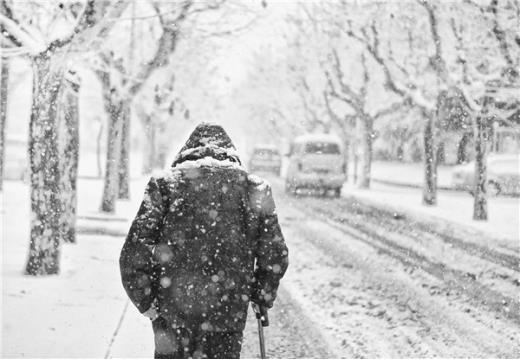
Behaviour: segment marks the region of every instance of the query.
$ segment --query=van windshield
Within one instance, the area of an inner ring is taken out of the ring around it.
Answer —
[[[312,143],[307,143],[305,146],[304,152],[306,153],[315,154],[339,154],[340,150],[338,144],[334,143],[324,142],[310,142]]]

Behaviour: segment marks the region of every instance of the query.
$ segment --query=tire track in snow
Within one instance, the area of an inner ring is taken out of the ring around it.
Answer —
[[[395,229],[395,223],[389,224],[386,217],[394,215],[373,206],[368,206],[354,198],[331,199],[325,202],[322,198],[315,198],[307,196],[296,197],[290,196],[283,192],[282,181],[275,177],[272,181],[278,198],[283,198],[284,202],[302,211],[308,215],[323,221],[350,236],[366,243],[382,252],[399,260],[405,265],[415,268],[420,268],[443,281],[452,290],[464,293],[478,306],[484,306],[495,313],[499,314],[518,325],[520,324],[520,302],[516,297],[512,297],[492,289],[481,283],[474,277],[465,272],[452,268],[447,264],[435,261],[409,247],[401,245],[392,240],[392,235],[399,235],[412,241],[416,240],[409,229],[407,233],[403,228]],[[510,256],[484,248],[476,244],[468,247],[466,241],[458,240],[452,243],[466,254],[474,255],[510,269],[519,270],[518,257]],[[424,235],[430,237],[436,234],[426,230],[423,224],[416,235]],[[443,241],[452,236],[435,236]],[[410,224],[416,230],[417,221]],[[359,213],[363,218],[351,216]],[[384,235],[380,234],[376,229],[381,229]]]
[[[315,245],[329,255],[332,260],[340,266],[345,263],[345,255],[351,256],[355,253],[365,255],[359,248],[348,254],[351,242],[344,241],[349,238],[360,243],[373,249],[374,253],[369,256],[374,263],[363,269],[371,283],[366,291],[375,291],[377,295],[385,297],[389,305],[396,305],[409,313],[419,327],[418,331],[423,341],[430,342],[434,355],[437,344],[441,356],[489,355],[500,355],[506,357],[516,357],[510,353],[519,353],[519,346],[514,344],[519,338],[514,321],[509,319],[503,322],[491,312],[482,311],[480,302],[476,307],[468,308],[468,299],[465,292],[443,290],[445,277],[431,275],[416,263],[431,260],[419,254],[413,261],[401,261],[411,252],[407,247],[393,248],[389,246],[385,247],[377,238],[370,243],[363,239],[370,238],[372,233],[366,234],[351,227],[346,223],[337,220],[337,203],[343,200],[333,200],[329,203],[319,199],[315,201],[311,199],[300,201],[280,193],[280,186],[272,186],[276,193],[277,203],[281,203],[278,213],[290,214],[284,218],[294,222],[294,226],[300,226],[299,236],[307,238],[312,231],[307,225],[309,220],[321,223],[337,233],[332,240],[325,232],[311,241]],[[402,266],[392,267],[389,273],[379,273],[378,263],[385,267],[394,260],[399,261]],[[397,251],[402,254],[400,259],[384,251]],[[422,344],[412,339],[409,346],[420,348]],[[382,277],[398,282],[389,284],[381,281]],[[291,217],[292,212],[303,214],[304,218]],[[417,356],[425,353],[422,348],[419,352],[407,355]],[[308,283],[319,293],[316,287],[320,283]],[[379,238],[385,238],[383,232],[377,232]],[[347,337],[345,346],[353,345]],[[397,326],[408,327],[409,323],[402,323]],[[363,224],[378,228],[372,223],[368,222]],[[315,211],[316,207],[322,210],[321,215]],[[464,278],[463,272],[459,272],[466,281],[473,278]],[[400,275],[394,278],[393,270]],[[474,295],[478,298],[480,294],[475,291]],[[327,332],[323,325],[320,330]],[[353,232],[345,232],[345,228]],[[314,308],[322,312],[318,306]],[[428,307],[422,307],[429,302]],[[386,228],[379,226],[382,231]]]
[[[463,272],[454,268],[450,268],[444,264],[435,262],[410,248],[402,246],[384,236],[380,235],[377,231],[369,228],[365,223],[354,221],[346,216],[337,216],[320,207],[312,207],[313,213],[318,213],[324,215],[320,218],[333,227],[354,238],[370,245],[382,252],[399,260],[404,264],[415,268],[419,268],[443,281],[450,289],[466,293],[476,305],[482,305],[493,311],[501,314],[518,325],[520,325],[520,304],[516,298],[512,298],[485,286]]]
[[[326,343],[325,339],[317,328],[316,323],[308,317],[290,292],[286,289],[282,283],[278,291],[278,296],[273,307],[269,312],[270,326],[264,329],[266,344],[266,354],[269,359],[321,359],[325,358],[334,359],[337,357]],[[244,340],[241,358],[246,359],[256,359],[260,357],[258,333],[256,319],[251,309],[248,314],[248,321],[244,333]]]

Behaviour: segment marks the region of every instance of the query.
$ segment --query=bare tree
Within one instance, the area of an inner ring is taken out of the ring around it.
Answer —
[[[189,0],[174,4],[157,1],[152,3],[154,9],[162,31],[151,57],[139,65],[135,73],[129,74],[122,61],[113,57],[113,52],[102,53],[104,69],[98,71],[103,87],[103,95],[109,119],[108,133],[107,158],[104,187],[100,210],[104,212],[114,212],[116,200],[119,196],[128,198],[128,186],[129,120],[130,108],[132,100],[155,71],[168,65],[170,58],[175,51],[184,23],[185,23],[202,12],[219,9],[225,0],[216,0],[205,3],[198,3],[194,0]]]
[[[481,88],[474,96],[476,104],[469,101],[468,110],[474,120],[475,159],[474,202],[473,220],[488,220],[487,195],[488,182],[487,177],[487,149],[489,145],[492,122],[496,118],[507,118],[506,113],[498,108],[495,104],[500,101],[513,102],[518,98],[517,94],[520,89],[520,80],[518,67],[520,63],[520,36],[511,27],[503,24],[504,19],[510,19],[511,23],[517,25],[520,21],[518,9],[518,5],[507,1],[492,0],[487,8],[470,0],[464,2],[477,11],[473,21],[478,23],[482,27],[487,27],[489,30],[481,41],[489,41],[491,36],[495,41],[495,45],[498,49],[498,55],[490,51],[481,55],[475,63],[472,58],[470,49],[465,45],[466,41],[464,37],[473,36],[472,32],[463,24],[458,24],[454,19],[450,22],[452,31],[457,41],[458,58],[463,76],[461,86],[468,98],[473,81],[478,83]],[[500,64],[493,69],[489,69],[489,63]]]
[[[361,139],[363,158],[363,166],[359,183],[360,188],[370,188],[371,166],[373,154],[374,123],[377,119],[400,109],[402,104],[397,102],[388,108],[381,110],[376,113],[371,113],[370,108],[367,104],[368,86],[370,79],[368,68],[364,53],[361,54],[362,74],[362,81],[359,89],[355,89],[345,80],[345,76],[342,69],[339,56],[337,51],[334,47],[331,52],[331,62],[334,78],[328,71],[325,73],[332,96],[350,106],[355,113],[361,128]]]
[[[31,23],[31,17],[37,14],[25,14],[21,21],[11,10],[0,14],[0,23],[5,30],[2,36],[15,39],[20,45],[20,53],[28,56],[31,61],[33,70],[33,92],[29,131],[30,133],[29,150],[31,177],[31,229],[29,255],[25,270],[26,274],[35,275],[55,274],[59,272],[60,246],[62,238],[63,204],[61,199],[62,179],[60,162],[58,117],[60,101],[60,92],[63,88],[63,81],[68,65],[69,54],[72,48],[80,42],[87,45],[107,30],[110,24],[101,21],[106,15],[117,17],[126,5],[124,1],[115,2],[113,6],[105,2],[96,2],[88,0],[82,8],[71,4],[69,12],[76,20],[69,33],[65,36],[52,39],[45,39],[42,30],[34,27]],[[36,4],[41,7],[47,4]]]

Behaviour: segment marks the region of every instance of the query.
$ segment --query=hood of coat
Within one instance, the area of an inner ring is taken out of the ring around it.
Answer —
[[[206,157],[210,157],[216,160],[221,161],[229,160],[240,165],[241,163],[234,146],[229,136],[220,125],[211,123],[201,123],[193,131],[184,145],[176,156],[172,164],[172,168],[186,161],[196,161]]]

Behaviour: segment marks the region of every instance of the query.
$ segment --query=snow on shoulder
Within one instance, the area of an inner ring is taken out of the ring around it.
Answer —
[[[270,189],[270,183],[266,180],[262,178],[257,175],[253,174],[248,174],[248,178],[249,182],[256,186],[258,190],[262,191],[266,191],[269,187]]]

